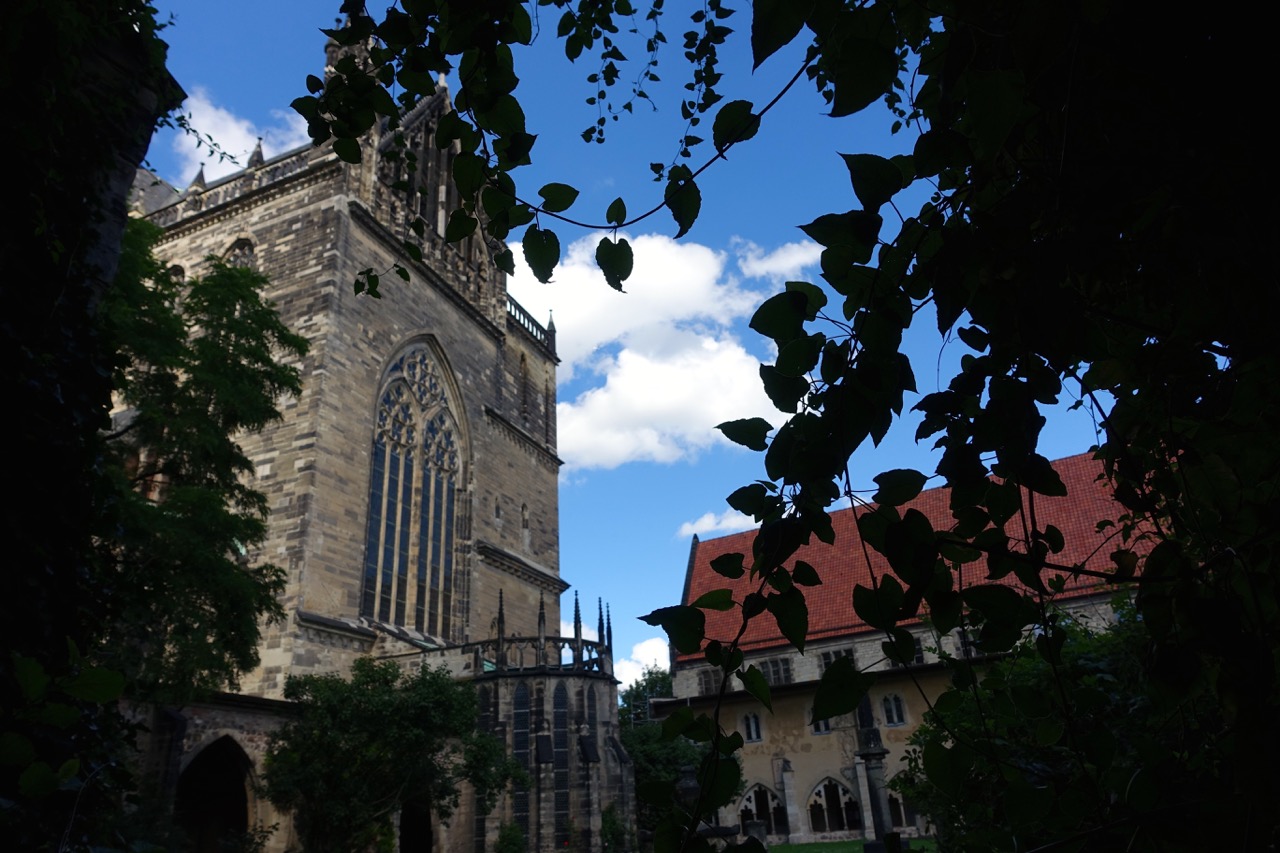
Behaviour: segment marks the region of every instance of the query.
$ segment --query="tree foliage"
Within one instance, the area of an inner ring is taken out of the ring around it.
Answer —
[[[124,765],[132,734],[113,707],[125,692],[135,700],[188,698],[198,690],[222,688],[256,663],[260,620],[278,615],[283,572],[270,564],[250,565],[243,556],[265,536],[266,500],[243,477],[252,467],[235,440],[243,431],[260,429],[279,417],[278,400],[301,390],[298,370],[286,362],[306,352],[306,341],[288,331],[263,295],[264,276],[210,259],[209,273],[185,283],[174,281],[151,252],[159,229],[134,219],[125,230],[116,279],[98,307],[95,331],[109,357],[118,416],[102,434],[98,464],[92,473],[97,507],[92,548],[83,557],[83,583],[102,592],[91,611],[76,615],[92,628],[80,643],[66,643],[71,667],[65,675],[34,656],[15,655],[11,658],[22,699],[6,708],[0,762],[17,773],[4,781],[6,816],[40,832],[30,815],[46,807],[73,844],[148,835],[146,827],[124,828],[117,800],[130,785]]]
[[[1029,641],[1018,644],[1009,655],[984,666],[978,690],[945,693],[912,736],[905,769],[890,782],[914,807],[928,815],[942,848],[960,850],[1032,849],[1087,832],[1084,849],[1124,849],[1135,834],[1127,815],[1136,812],[1154,817],[1143,831],[1158,849],[1212,849],[1231,836],[1220,824],[1241,818],[1239,814],[1203,811],[1218,805],[1193,799],[1176,804],[1158,801],[1157,774],[1172,773],[1188,785],[1196,782],[1170,762],[1153,758],[1204,749],[1205,744],[1183,740],[1188,732],[1160,714],[1159,686],[1142,667],[1146,639],[1134,607],[1127,597],[1118,602],[1118,622],[1099,634],[1069,623],[1062,627],[1068,638],[1058,667],[1050,666]],[[1198,690],[1183,700],[1179,712],[1209,722],[1218,713],[1205,690]],[[1124,798],[1106,796],[1111,790],[1123,790]],[[1110,779],[1105,785],[1091,784],[1094,777]]]
[[[1171,17],[1148,4],[806,0],[794,3],[755,0],[745,31],[758,67],[789,43],[805,48],[795,77],[816,87],[837,119],[883,102],[903,152],[894,157],[842,152],[852,182],[848,206],[800,226],[821,247],[821,283],[794,282],[760,306],[750,325],[776,345],[777,359],[761,367],[763,387],[784,417],[778,426],[731,420],[724,434],[764,453],[765,479],[734,492],[729,503],[761,523],[752,551],[716,569],[758,579],[758,590],[740,601],[718,597],[651,613],[680,650],[747,677],[735,637],[706,637],[703,608],[740,607],[743,619],[770,618],[802,650],[814,572],[791,560],[801,543],[834,539],[827,508],[840,497],[855,501],[864,474],[848,470],[852,452],[880,441],[911,400],[923,419],[916,436],[941,452],[935,472],[889,471],[876,478],[878,504],[858,525],[863,544],[884,553],[894,571],[857,590],[851,606],[864,621],[885,633],[887,655],[901,660],[911,644],[898,624],[925,611],[944,632],[967,620],[982,624],[981,650],[1007,652],[1034,629],[1036,652],[1061,686],[1060,710],[1069,721],[1088,691],[1061,676],[1075,637],[1054,617],[1053,594],[1086,569],[1056,563],[1062,532],[1037,523],[1037,496],[1062,495],[1064,486],[1037,447],[1047,408],[1066,398],[1090,409],[1099,424],[1098,456],[1123,515],[1107,535],[1115,569],[1096,579],[1135,592],[1151,711],[1178,735],[1146,744],[1129,776],[1108,770],[1085,742],[1064,741],[1090,801],[1119,804],[1103,819],[1089,809],[1055,826],[1064,845],[1124,833],[1135,851],[1166,842],[1157,825],[1172,812],[1231,815],[1219,827],[1224,841],[1246,849],[1274,841],[1280,653],[1275,556],[1280,535],[1277,363],[1270,325],[1280,299],[1262,255],[1266,233],[1242,173],[1262,155],[1247,80],[1263,79],[1258,30],[1226,13]],[[557,184],[542,188],[540,205],[518,190],[513,174],[535,148],[518,101],[513,46],[530,42],[534,30],[525,4],[415,0],[375,17],[350,0],[350,25],[331,34],[354,51],[296,104],[318,142],[336,136],[339,156],[358,160],[358,147],[341,144],[431,92],[425,77],[458,66],[457,112],[439,124],[436,145],[460,149],[453,175],[463,198],[451,239],[482,229],[497,241],[528,222],[522,246],[531,269],[545,281],[559,262],[558,224],[574,195]],[[681,110],[689,124],[676,163],[652,167],[665,186],[655,207],[615,201],[595,227],[613,230],[665,209],[683,236],[701,213],[697,177],[733,145],[746,144],[775,101],[719,104],[717,54],[746,8],[711,0],[693,9],[683,43],[689,81]],[[639,11],[627,0],[539,0],[537,10],[561,14],[556,32],[570,61],[589,57],[603,112],[587,139],[601,139],[618,79],[634,79],[631,104],[655,66],[666,10],[660,0]],[[926,316],[967,348],[956,374],[919,399],[903,334]],[[729,802],[732,742],[708,717],[674,715],[667,729],[711,744],[699,774],[702,811]],[[867,680],[833,666],[823,679],[821,717],[852,711]],[[929,481],[949,487],[952,518],[942,529],[899,505]],[[1004,763],[997,784],[1037,809],[1050,787],[1037,768]],[[608,282],[618,287],[631,267],[630,251],[605,236],[596,255]],[[620,41],[630,28],[644,44],[642,72],[623,78]],[[1021,581],[1022,595],[988,582],[961,588],[959,566]],[[713,155],[695,169],[696,126],[712,113]],[[966,662],[954,662],[956,689],[983,693]],[[1002,845],[1025,848],[1025,832],[1010,825]],[[902,209],[909,188],[930,194],[918,209]],[[932,779],[951,765],[926,761],[923,771]],[[704,845],[685,832],[685,850]]]
[[[272,735],[263,776],[264,793],[278,806],[292,811],[303,848],[310,852],[394,849],[393,818],[403,810],[447,820],[458,805],[461,783],[469,783],[486,812],[517,771],[498,740],[476,730],[478,712],[473,687],[453,680],[447,671],[424,668],[406,675],[395,662],[361,658],[354,663],[349,681],[335,675],[291,677],[286,684],[285,698],[298,703],[298,714]]]
[[[127,230],[121,270],[101,309],[104,338],[114,355],[113,376],[118,412],[106,445],[104,471],[111,496],[98,543],[100,583],[113,592],[102,604],[104,629],[93,656],[128,675],[132,695],[189,695],[192,690],[222,688],[257,663],[260,620],[279,617],[284,572],[270,563],[251,563],[247,554],[266,537],[267,499],[248,479],[254,468],[236,441],[241,434],[262,429],[280,417],[278,401],[302,390],[296,360],[307,351],[307,341],[287,328],[262,292],[268,282],[259,272],[208,258],[208,272],[187,282],[173,281],[149,250],[159,231],[145,222],[133,221]]]
[[[620,739],[633,763],[638,801],[636,824],[639,831],[652,833],[667,817],[682,817],[673,796],[672,784],[681,777],[686,768],[697,766],[702,755],[692,742],[682,737],[664,738],[662,724],[651,717],[650,700],[673,696],[672,677],[668,670],[654,666],[646,667],[641,677],[622,691],[619,713]]]

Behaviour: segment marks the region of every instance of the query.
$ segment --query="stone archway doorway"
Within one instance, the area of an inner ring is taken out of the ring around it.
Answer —
[[[178,780],[174,806],[175,821],[187,836],[188,849],[194,853],[224,853],[243,841],[249,829],[249,783],[250,759],[231,736],[223,736],[201,750],[183,771]]]

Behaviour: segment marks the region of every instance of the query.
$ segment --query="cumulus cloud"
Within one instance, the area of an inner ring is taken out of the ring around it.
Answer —
[[[219,159],[205,147],[200,147],[192,134],[178,133],[174,137],[171,145],[181,164],[181,174],[169,178],[177,187],[186,187],[203,163],[207,180],[212,181],[241,169],[261,137],[265,157],[269,158],[307,143],[306,123],[300,116],[290,111],[278,110],[272,111],[273,124],[260,126],[217,105],[204,87],[195,87],[182,109],[188,115],[191,126],[203,136],[210,137],[219,148],[236,159],[237,163]]]
[[[738,257],[738,267],[742,274],[749,278],[763,278],[775,283],[799,278],[806,268],[817,265],[823,248],[811,241],[790,242],[768,252],[754,242],[743,240],[734,240],[733,248]]]
[[[659,349],[670,343],[666,338],[677,329],[724,330],[736,319],[748,316],[763,298],[764,292],[742,286],[739,280],[726,274],[726,254],[696,243],[680,243],[660,234],[628,237],[634,251],[635,268],[622,294],[609,287],[595,264],[594,255],[600,236],[588,235],[569,244],[550,284],[539,284],[524,264],[521,247],[515,245],[516,273],[509,281],[509,292],[536,317],[543,320],[554,310],[561,383],[572,380],[580,368],[605,369],[599,362],[601,349],[613,344]]]
[[[726,272],[726,254],[695,243],[678,243],[664,236],[642,235],[632,239],[637,264],[624,294],[607,287],[593,260],[598,237],[583,238],[570,245],[551,285],[538,284],[520,262],[509,286],[513,296],[537,317],[546,317],[554,309],[562,386],[573,388],[558,406],[558,448],[566,470],[613,467],[635,461],[670,463],[687,458],[724,439],[713,427],[726,419],[770,415],[773,411],[758,379],[759,359],[748,351],[734,333],[732,325],[748,316],[766,295]]]
[[[727,534],[749,529],[756,526],[754,519],[736,510],[730,509],[718,515],[710,512],[704,514],[695,520],[681,524],[677,534],[678,538],[686,538],[695,535],[702,536],[709,533],[720,534]]]
[[[634,645],[628,658],[614,658],[614,675],[621,682],[619,692],[632,685],[641,678],[645,669],[655,667],[666,670],[670,661],[667,641],[660,637],[653,637]]]
[[[763,392],[758,375],[759,361],[730,336],[718,337],[687,332],[684,341],[664,352],[624,349],[607,363],[604,383],[558,405],[559,450],[568,468],[613,468],[631,461],[670,463],[692,456],[724,438],[714,427],[725,420],[769,413],[771,406]]]

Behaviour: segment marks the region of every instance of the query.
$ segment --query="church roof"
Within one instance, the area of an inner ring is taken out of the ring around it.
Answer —
[[[1113,521],[1126,511],[1112,497],[1105,481],[1100,480],[1102,465],[1086,453],[1052,463],[1068,490],[1068,497],[1035,496],[1036,520],[1042,529],[1051,524],[1063,533],[1065,549],[1047,559],[1055,565],[1078,566],[1094,571],[1115,571],[1109,555],[1120,545],[1114,527],[1099,533],[1097,523],[1103,520]],[[804,589],[809,611],[809,642],[872,631],[853,611],[852,596],[855,585],[870,587],[872,570],[877,578],[891,570],[884,556],[870,548],[863,549],[856,527],[854,509],[831,512],[836,544],[830,546],[815,540],[800,549],[786,567],[801,559],[814,567],[823,585]],[[704,541],[694,536],[682,603],[689,604],[711,590],[729,588],[739,602],[760,583],[748,573],[734,581],[712,571],[711,560],[724,554],[743,553],[749,566],[756,529]],[[903,512],[912,507],[927,516],[935,529],[947,529],[955,524],[949,509],[949,489],[937,488],[924,491],[899,509]],[[752,620],[739,646],[749,652],[788,644],[767,612]],[[736,608],[726,611],[706,610],[706,636],[727,640],[738,633],[742,613]],[[981,559],[963,565],[956,577],[958,587],[987,583],[987,560]],[[1064,594],[1071,596],[1092,594],[1107,589],[1094,577],[1078,576],[1067,579]],[[1005,525],[1012,540],[1021,526],[1016,516]],[[997,582],[1023,588],[1012,573]],[[679,660],[690,660],[699,656],[680,655]],[[1050,579],[1055,572],[1047,571],[1043,576]],[[871,509],[858,508],[857,516]]]

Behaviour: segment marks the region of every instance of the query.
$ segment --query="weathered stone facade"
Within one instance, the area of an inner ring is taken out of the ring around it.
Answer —
[[[270,533],[256,558],[286,569],[285,622],[265,627],[260,666],[240,681],[242,696],[279,700],[288,675],[345,671],[362,654],[447,664],[457,675],[486,684],[486,722],[515,748],[511,722],[518,684],[550,704],[528,711],[540,726],[556,717],[556,690],[570,698],[560,722],[572,728],[572,778],[543,778],[532,758],[533,794],[570,788],[572,825],[598,850],[599,810],[609,801],[629,810],[628,760],[616,744],[616,693],[607,644],[546,637],[545,619],[559,625],[559,597],[568,586],[559,578],[554,326],[544,328],[506,293],[505,281],[478,235],[454,246],[443,242],[445,214],[454,200],[449,174],[452,152],[434,148],[434,124],[451,106],[443,89],[405,118],[406,136],[420,159],[420,192],[410,195],[391,186],[400,178],[386,153],[392,138],[377,127],[362,141],[363,163],[346,165],[327,147],[300,149],[266,161],[256,152],[243,171],[207,186],[202,176],[164,203],[150,190],[148,218],[165,229],[158,255],[188,276],[200,275],[210,256],[257,267],[271,282],[269,294],[287,324],[312,345],[299,365],[304,387],[299,398],[283,400],[283,422],[240,441],[256,467],[256,486],[269,497]],[[520,819],[530,828],[531,850],[549,850],[562,832],[554,823],[566,810],[516,810],[524,793],[508,799],[490,819],[463,812],[437,834],[438,850],[482,850],[501,822]],[[271,714],[226,696],[219,714],[245,713],[243,729],[230,721],[220,729],[242,749],[250,775],[261,759],[262,741],[247,734],[269,729]],[[483,640],[504,635],[542,638],[539,655],[525,666],[503,661],[502,643]],[[182,708],[184,735],[175,746],[185,767],[208,742],[194,723],[208,712]],[[406,256],[407,216],[416,212],[433,225],[420,240],[421,263]],[[380,300],[354,293],[352,283],[366,268],[385,274]],[[267,805],[254,803],[249,825],[276,822]],[[290,842],[287,827],[272,838],[271,849],[285,849]],[[398,263],[410,270],[411,283],[386,274]],[[559,646],[577,657],[561,664]]]

